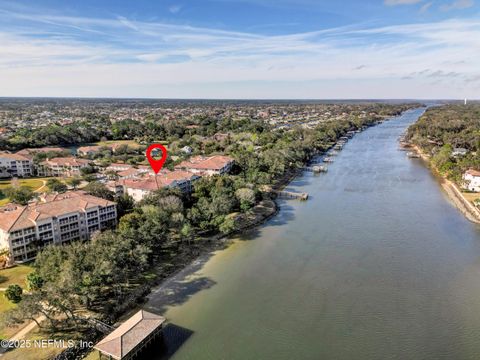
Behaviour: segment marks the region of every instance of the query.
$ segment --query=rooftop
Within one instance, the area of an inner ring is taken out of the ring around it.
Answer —
[[[97,344],[94,348],[103,353],[111,356],[115,359],[121,359],[126,356],[139,345],[152,333],[160,327],[167,320],[163,317],[143,310],[140,310]]]
[[[46,197],[41,201],[24,206],[15,204],[11,204],[0,208],[0,229],[8,232],[35,226],[35,222],[46,219],[59,216],[70,213],[87,210],[87,209],[99,206],[103,207],[113,205],[116,203],[89,195],[82,191],[71,191],[62,194],[50,195]]]
[[[72,157],[59,157],[55,158],[49,159],[41,163],[42,165],[51,166],[80,166],[89,164],[90,162],[89,160],[79,159]]]
[[[29,161],[30,159],[20,154],[16,153],[0,152],[0,158],[5,158],[17,161]]]
[[[178,168],[191,168],[201,170],[219,170],[229,163],[233,161],[234,159],[228,156],[220,155],[215,155],[210,157],[196,156],[188,160],[182,162],[175,167]]]

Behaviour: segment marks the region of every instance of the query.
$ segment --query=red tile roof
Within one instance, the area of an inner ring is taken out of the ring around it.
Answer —
[[[58,158],[53,158],[45,161],[41,163],[42,165],[51,166],[84,166],[89,164],[91,162],[88,160],[75,158],[73,157],[62,157],[64,158],[56,157]]]
[[[468,169],[466,173],[472,176],[476,177],[480,177],[480,171],[472,169]]]
[[[30,159],[20,154],[16,153],[14,153],[0,152],[0,158],[5,158],[17,161],[29,161]]]
[[[228,156],[220,155],[216,155],[209,157],[197,156],[190,159],[182,162],[175,167],[183,170],[183,168],[187,169],[192,168],[190,169],[205,170],[219,170],[226,166],[229,163],[234,161],[234,159]]]
[[[52,195],[45,198],[45,202],[40,202],[34,203],[24,206],[14,204],[10,204],[4,207],[0,208],[0,229],[7,232],[30,227],[35,226],[35,222],[44,219],[60,216],[64,214],[86,210],[93,207],[99,206],[104,207],[116,204],[110,201],[89,195],[82,191],[71,191],[62,194]]]

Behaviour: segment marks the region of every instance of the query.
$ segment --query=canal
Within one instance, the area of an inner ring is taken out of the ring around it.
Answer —
[[[233,245],[198,262],[190,275],[178,278],[170,284],[172,288],[160,310],[186,337],[172,358],[176,360],[255,359],[480,359],[480,228],[470,222],[449,202],[436,179],[420,160],[407,158],[404,152],[398,150],[398,136],[424,112],[418,109],[356,135],[336,158],[327,174],[315,175],[306,173],[291,183],[288,190],[308,192],[311,198],[305,202],[288,200],[280,202],[281,212],[263,226],[238,239]]]

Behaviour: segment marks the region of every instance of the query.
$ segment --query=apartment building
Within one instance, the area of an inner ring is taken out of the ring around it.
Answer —
[[[78,176],[82,173],[80,171],[81,169],[89,166],[90,162],[89,160],[75,158],[73,157],[61,157],[49,159],[45,161],[41,162],[37,168],[38,176]]]
[[[128,194],[136,201],[140,201],[152,192],[161,188],[178,188],[185,193],[191,193],[193,185],[193,183],[201,177],[188,171],[172,171],[164,170],[157,175],[134,178],[128,178],[119,182],[123,185],[124,193]]]
[[[198,156],[193,157],[188,160],[184,161],[174,167],[177,170],[183,170],[191,172],[195,174],[210,176],[213,175],[221,175],[229,172],[231,169],[234,162],[234,159],[228,156],[220,155],[216,155],[208,157]]]
[[[89,195],[82,191],[71,191],[63,194],[48,195],[40,201],[24,206],[13,204],[0,208],[0,247],[9,249],[13,260],[19,263],[34,259],[39,249],[50,244],[62,244],[78,240],[87,240],[96,230],[103,230],[115,226],[117,222],[116,203]]]
[[[0,177],[29,177],[33,175],[33,164],[32,160],[24,156],[19,154],[15,154],[4,152],[0,152]]]

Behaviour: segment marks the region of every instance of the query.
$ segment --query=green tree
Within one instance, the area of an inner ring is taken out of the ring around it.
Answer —
[[[5,291],[5,297],[10,301],[15,304],[19,303],[22,299],[23,290],[19,285],[15,284],[10,284]]]
[[[223,234],[227,234],[235,230],[235,222],[233,218],[227,216],[220,225],[219,228],[219,229]]]
[[[68,185],[69,185],[74,188],[75,191],[81,183],[81,178],[77,177],[73,177],[67,180]]]
[[[114,198],[114,193],[108,189],[105,185],[99,182],[95,181],[90,183],[82,189],[88,193],[88,194],[108,200],[112,201]]]
[[[27,275],[26,280],[27,284],[27,288],[31,291],[36,291],[41,289],[44,283],[44,281],[42,277],[40,277],[35,271]]]
[[[5,189],[4,193],[12,202],[17,203],[23,205],[25,205],[34,198],[34,194],[32,190],[30,188],[23,186],[22,186],[18,188],[14,188],[10,187]]]
[[[243,212],[248,211],[255,203],[256,198],[255,193],[252,189],[246,188],[239,188],[241,189],[236,190],[235,195],[239,201],[240,203],[240,207]]]
[[[118,218],[121,218],[126,214],[130,212],[134,209],[135,203],[134,199],[129,195],[127,194],[123,194],[123,195],[116,198],[117,208],[117,212]]]
[[[67,186],[62,182],[56,178],[50,178],[52,179],[48,179],[46,183],[47,187],[53,192],[63,193],[67,191]]]

